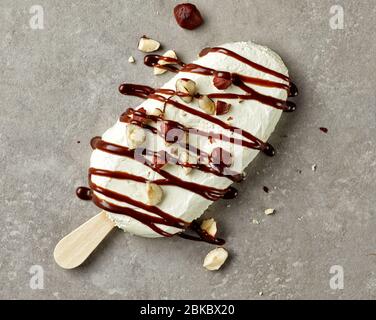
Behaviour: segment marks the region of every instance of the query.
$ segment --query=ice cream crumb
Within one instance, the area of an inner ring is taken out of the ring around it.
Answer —
[[[253,219],[252,222],[254,224],[259,225],[260,223],[257,219]]]
[[[135,60],[133,56],[131,56],[128,58],[128,62],[131,63],[135,63]]]
[[[314,164],[312,166],[312,171],[314,171],[315,172],[317,168],[317,166],[318,165]]]

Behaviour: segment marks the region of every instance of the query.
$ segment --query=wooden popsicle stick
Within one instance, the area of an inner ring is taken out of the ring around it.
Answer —
[[[108,218],[105,211],[102,211],[76,229],[59,241],[54,250],[54,259],[59,266],[65,269],[72,269],[77,267],[82,264],[93,251],[115,226],[114,222]]]

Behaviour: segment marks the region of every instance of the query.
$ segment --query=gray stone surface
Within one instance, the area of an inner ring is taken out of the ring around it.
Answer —
[[[376,298],[376,257],[371,254],[376,252],[375,214],[376,130],[375,94],[376,80],[376,43],[375,20],[375,1],[269,0],[226,1],[222,0],[195,0],[207,20],[203,27],[192,33],[178,28],[171,13],[175,1],[55,1],[25,1],[1,0],[0,5],[0,141],[1,177],[0,181],[1,225],[0,248],[0,298],[62,299],[109,298],[145,299],[232,298],[248,299],[281,298]],[[249,171],[249,179],[241,185],[237,201],[220,201],[207,212],[218,220],[221,234],[226,238],[231,258],[220,272],[207,272],[201,266],[205,254],[211,249],[210,245],[174,239],[149,240],[114,231],[83,266],[73,271],[63,271],[53,261],[53,248],[60,238],[98,212],[97,208],[74,197],[75,188],[85,183],[90,154],[89,140],[111,126],[125,107],[135,105],[139,100],[120,96],[116,89],[122,81],[162,85],[170,75],[154,78],[142,62],[143,55],[136,49],[138,38],[144,34],[157,39],[167,48],[174,48],[185,61],[193,60],[201,47],[239,40],[252,40],[271,47],[282,56],[301,92],[296,113],[284,115],[272,140],[279,153],[272,159],[260,155]],[[330,6],[341,3],[345,10],[345,29],[333,30],[329,27]],[[43,5],[45,17],[45,30],[31,30],[29,8],[34,4]],[[330,268],[333,264],[344,267],[344,290],[329,289]],[[43,266],[45,280],[43,290],[31,290],[29,268],[34,265]],[[269,207],[276,207],[277,215],[266,217],[262,212]],[[131,54],[138,62],[133,65],[126,61]],[[330,128],[327,135],[318,130],[321,126]],[[264,185],[272,189],[268,195],[262,191]],[[260,225],[253,224],[251,219],[259,219]],[[310,170],[317,163],[317,172]]]

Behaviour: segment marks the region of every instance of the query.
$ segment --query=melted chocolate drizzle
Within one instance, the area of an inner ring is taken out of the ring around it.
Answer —
[[[167,135],[171,129],[181,130],[182,134],[193,134],[211,139],[217,139],[248,148],[259,150],[272,157],[275,153],[274,148],[268,143],[262,141],[248,132],[232,126],[216,117],[205,113],[172,99],[175,96],[185,96],[182,93],[167,89],[155,89],[148,86],[124,83],[119,86],[119,92],[124,95],[136,96],[145,99],[153,99],[163,103],[165,108],[169,105],[204,119],[244,138],[241,139],[187,127],[175,121],[166,119],[162,116],[148,115],[144,109],[129,109],[121,115],[120,121],[136,125],[160,136],[170,143],[176,143],[190,152],[194,152],[198,157],[197,163],[182,162],[178,159],[165,151],[158,152],[144,148],[132,149],[104,141],[101,137],[94,137],[90,143],[93,149],[98,149],[102,151],[136,160],[159,174],[164,178],[150,181],[143,177],[124,172],[93,168],[89,168],[89,187],[79,187],[76,191],[77,196],[83,200],[91,200],[99,207],[109,212],[126,215],[144,224],[162,236],[169,237],[175,235],[162,230],[161,225],[178,228],[183,231],[177,234],[182,238],[206,242],[222,246],[226,241],[209,235],[200,225],[196,220],[190,223],[175,217],[155,206],[149,205],[124,195],[95,184],[92,180],[92,175],[122,180],[129,180],[145,184],[149,182],[159,185],[167,185],[179,187],[197,194],[211,201],[215,201],[221,198],[230,199],[237,197],[237,190],[232,187],[220,189],[182,180],[163,169],[164,165],[168,163],[198,170],[239,182],[245,178],[242,174],[231,171],[225,159],[232,155],[221,148],[214,149],[212,154],[208,154],[184,141],[179,134],[172,138]],[[216,52],[229,56],[242,62],[261,72],[271,75],[287,83],[265,80],[234,73],[222,72],[195,64],[186,64],[178,59],[156,55],[147,55],[144,59],[145,66],[156,67],[175,73],[186,72],[218,77],[227,76],[226,81],[243,90],[246,94],[220,93],[212,93],[207,96],[212,99],[225,99],[254,100],[268,106],[288,112],[295,111],[295,104],[289,101],[285,101],[261,94],[246,84],[286,90],[290,98],[298,95],[298,90],[295,84],[286,76],[282,74],[251,61],[228,49],[215,47],[202,50],[199,57],[204,56],[212,52]],[[109,201],[99,198],[96,193],[120,202],[124,202],[141,209],[154,214],[150,215],[132,208],[119,206]],[[150,124],[163,124],[158,128]],[[201,98],[198,92],[194,97]],[[220,158],[219,162],[213,161]],[[167,98],[162,95],[171,96]]]
[[[92,190],[90,188],[84,187],[78,187],[76,190],[76,195],[82,200],[92,200]]]

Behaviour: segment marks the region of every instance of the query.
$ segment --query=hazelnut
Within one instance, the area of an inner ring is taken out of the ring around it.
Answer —
[[[196,90],[196,83],[193,81],[189,79],[181,78],[176,81],[176,91],[179,93],[184,94],[179,97],[185,102],[190,103],[193,99],[194,94],[195,96]]]
[[[214,86],[219,90],[224,90],[226,89],[232,84],[231,73],[227,72],[215,72],[214,76],[213,81]]]
[[[173,59],[177,59],[177,57],[176,53],[172,50],[169,50],[163,54],[164,57],[173,58]],[[168,71],[162,68],[154,67],[154,75],[159,75],[163,74]],[[158,62],[159,65],[167,65],[172,63],[169,63],[169,62],[162,59],[161,58]]]
[[[157,41],[149,38],[145,36],[142,36],[139,41],[138,48],[140,51],[148,53],[156,51],[160,48],[160,43]]]
[[[135,125],[131,124],[127,126],[127,140],[128,144],[131,149],[134,149],[138,147],[145,141],[146,137],[145,131],[141,128]]]
[[[223,101],[217,101],[216,106],[216,115],[222,115],[226,114],[230,111],[231,105]]]
[[[214,101],[209,98],[209,97],[205,95],[199,98],[199,107],[208,114],[213,115],[215,114],[215,111],[216,109]]]
[[[203,23],[203,19],[200,12],[195,5],[188,3],[183,3],[185,4],[180,4],[175,7],[174,10],[174,15],[177,22],[179,26],[185,29],[192,30],[198,27]]]
[[[148,204],[153,206],[159,204],[161,201],[163,196],[163,192],[161,187],[159,185],[149,182],[146,183],[146,188],[147,202]]]
[[[189,153],[185,150],[180,153],[179,160],[182,164],[190,163],[190,157]],[[192,170],[192,168],[183,166],[183,169],[186,175],[188,175]]]
[[[205,220],[201,223],[201,229],[205,231],[210,235],[214,238],[217,232],[217,228],[216,221],[212,218]]]
[[[224,263],[228,257],[228,252],[223,248],[220,247],[213,250],[208,253],[204,260],[203,266],[207,269],[211,271],[219,270],[220,268]]]
[[[269,209],[267,209],[263,212],[267,215],[271,215],[275,213],[275,209],[271,208]]]

